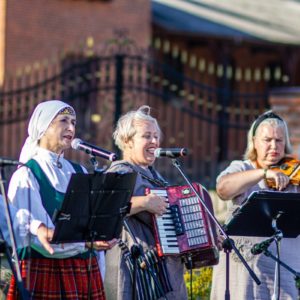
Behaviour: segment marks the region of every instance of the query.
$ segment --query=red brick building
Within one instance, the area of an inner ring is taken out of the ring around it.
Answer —
[[[14,75],[18,69],[24,68],[28,65],[32,65],[36,62],[42,63],[45,60],[57,59],[62,53],[70,53],[80,46],[85,44],[87,40],[92,41],[91,36],[96,43],[100,43],[113,37],[116,31],[125,31],[140,46],[144,47],[149,44],[150,36],[151,17],[150,0],[97,0],[92,1],[86,0],[1,0],[0,27],[0,36],[2,36],[2,40],[0,40],[0,69],[1,67],[1,62],[6,74]]]
[[[108,148],[112,148],[111,131],[122,106],[124,111],[145,103],[155,108],[166,137],[164,146],[185,146],[191,148],[187,170],[197,178],[203,178],[209,183],[214,181],[214,176],[224,163],[235,158],[240,158],[245,148],[247,128],[256,116],[270,106],[269,93],[271,88],[299,84],[299,43],[295,16],[296,8],[289,8],[290,13],[285,13],[286,23],[280,24],[281,20],[270,5],[270,0],[261,3],[242,0],[229,5],[233,0],[224,1],[204,0],[192,1],[178,0],[93,0],[2,0],[0,10],[0,85],[3,70],[7,79],[0,94],[0,133],[7,142],[0,146],[0,155],[16,157],[24,136],[29,112],[42,99],[58,98],[73,101],[83,115],[79,118],[84,124],[78,128],[81,137]],[[122,57],[122,64],[117,53],[112,57],[103,57],[100,49],[105,41],[114,39],[115,32],[124,32],[139,47],[144,48],[149,45],[151,38],[155,50],[142,57],[137,55]],[[94,50],[94,62],[92,56],[85,57],[84,49]],[[276,5],[289,6],[281,1],[276,1]],[[194,5],[193,9],[184,10],[185,6]],[[288,1],[296,7],[300,7],[295,1]],[[15,139],[10,139],[13,130]],[[175,4],[182,4],[180,10]],[[244,5],[251,5],[245,10]],[[77,67],[72,67],[73,61]]]

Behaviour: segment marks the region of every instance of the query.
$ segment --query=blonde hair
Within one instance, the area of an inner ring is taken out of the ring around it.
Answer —
[[[151,107],[144,105],[134,111],[130,111],[124,115],[118,120],[115,131],[113,133],[113,137],[116,144],[120,150],[124,150],[125,143],[132,139],[136,132],[135,124],[138,122],[150,122],[154,123],[158,130],[159,138],[161,138],[161,130],[156,119],[150,115]]]
[[[285,142],[285,154],[289,154],[292,153],[292,148],[289,136],[287,124],[286,123],[283,119],[279,118],[269,117],[271,118],[266,118],[258,124],[257,123],[259,122],[259,118],[254,121],[251,126],[248,132],[247,139],[247,146],[246,150],[244,154],[244,159],[248,159],[252,161],[254,161],[257,159],[257,155],[256,151],[254,147],[253,137],[254,137],[256,133],[258,128],[259,128],[263,125],[268,124],[274,127],[281,128],[284,130]]]

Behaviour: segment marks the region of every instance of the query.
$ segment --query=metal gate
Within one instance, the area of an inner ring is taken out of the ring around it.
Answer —
[[[179,70],[164,62],[153,58],[153,51],[141,51],[132,44],[117,43],[109,44],[97,53],[83,53],[69,55],[58,62],[32,66],[19,76],[6,80],[0,92],[0,155],[17,159],[21,147],[24,141],[29,117],[36,104],[42,101],[52,99],[60,99],[74,106],[78,114],[77,136],[92,143],[111,150],[115,150],[112,139],[112,133],[116,122],[121,114],[144,104],[150,105],[161,126],[163,133],[162,147],[188,147],[189,155],[181,161],[183,168],[193,181],[197,181],[210,188],[214,188],[216,176],[228,161],[241,157],[246,146],[246,132],[253,119],[268,106],[268,91],[256,92],[234,92],[226,75],[205,81],[196,71]],[[169,159],[159,159],[158,169],[174,184],[182,183],[179,175]],[[67,154],[71,159],[80,161],[89,167],[89,158],[85,155],[71,151]],[[100,160],[101,165],[107,163]]]

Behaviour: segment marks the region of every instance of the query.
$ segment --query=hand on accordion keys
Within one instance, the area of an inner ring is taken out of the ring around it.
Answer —
[[[151,193],[145,196],[145,209],[151,213],[159,215],[163,215],[167,210],[168,205],[165,197],[159,196]]]

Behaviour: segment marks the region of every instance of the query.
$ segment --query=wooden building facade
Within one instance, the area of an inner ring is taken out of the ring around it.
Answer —
[[[172,27],[158,19],[154,3],[164,0],[152,0],[152,14],[147,0],[134,0],[135,6],[132,12],[128,1],[94,1],[54,0],[49,4],[55,20],[61,22],[54,29],[54,20],[49,20],[41,1],[22,1],[21,7],[17,8],[17,0],[6,1],[8,14],[7,39],[5,50],[6,74],[0,93],[0,133],[3,142],[0,146],[0,155],[17,159],[19,151],[25,138],[28,119],[36,104],[47,99],[61,99],[73,105],[78,113],[77,136],[107,149],[116,150],[112,140],[112,133],[117,120],[122,113],[144,104],[150,105],[164,132],[162,147],[188,147],[189,155],[182,160],[184,168],[193,179],[213,188],[216,176],[230,160],[241,158],[246,145],[246,134],[250,124],[259,114],[270,108],[270,90],[276,87],[288,87],[299,82],[297,67],[299,48],[296,44],[279,43],[252,38],[236,30],[229,30],[225,25],[217,27],[217,32],[226,34],[216,35],[209,25],[210,31],[192,32],[184,28]],[[174,183],[180,183],[179,176],[169,160],[162,158],[157,167]],[[71,151],[68,156],[89,165],[89,156]],[[34,9],[30,10],[29,3],[35,3]],[[24,31],[24,22],[31,25]],[[79,46],[78,40],[85,41]]]

